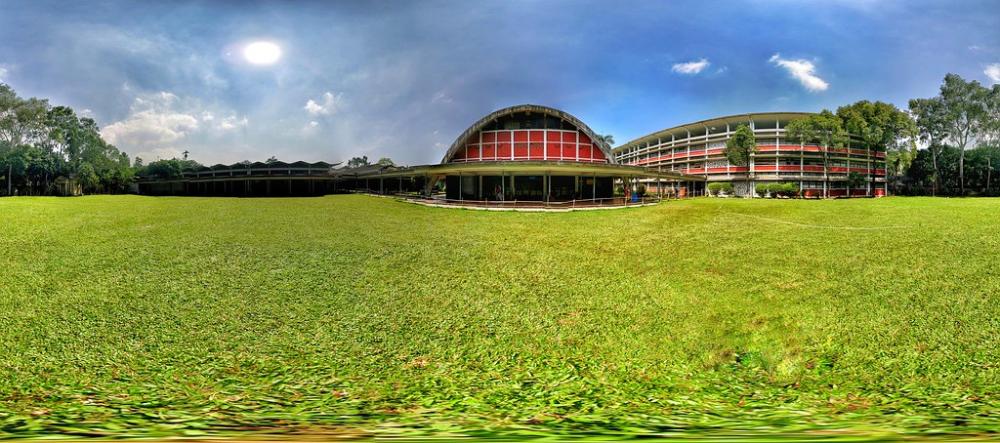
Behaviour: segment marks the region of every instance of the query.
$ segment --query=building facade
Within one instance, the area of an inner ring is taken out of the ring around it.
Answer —
[[[324,162],[301,162],[288,163],[276,161],[268,162],[240,163],[229,165],[218,164],[191,171],[185,171],[178,177],[171,178],[153,177],[140,177],[137,183],[138,193],[149,195],[231,196],[247,197],[300,196],[323,195],[336,192],[337,179],[332,175],[333,167],[337,165]]]
[[[771,182],[792,182],[798,184],[802,196],[811,197],[881,196],[886,194],[885,150],[866,150],[857,138],[852,136],[846,147],[838,148],[799,143],[788,139],[785,129],[790,121],[811,115],[807,113],[775,112],[736,115],[712,119],[665,129],[630,141],[612,150],[614,157],[620,163],[704,177],[707,182],[731,182],[737,195],[752,195],[756,184]],[[726,142],[734,133],[740,124],[747,124],[754,132],[758,148],[747,166],[735,166],[729,163],[724,153]],[[852,172],[864,177],[864,184],[851,188],[848,178]],[[658,185],[647,182],[647,187]]]
[[[384,170],[358,176],[357,183],[364,182],[368,190],[386,193],[404,193],[416,183],[431,186],[443,184],[444,192],[441,201],[465,204],[506,204],[538,202],[546,203],[571,202],[583,204],[614,204],[625,197],[615,193],[615,185],[641,180],[659,183],[700,182],[705,179],[671,171],[660,171],[640,166],[618,164],[609,146],[583,122],[566,112],[545,106],[526,104],[500,109],[477,120],[457,137],[438,164]],[[431,190],[425,189],[424,194],[429,195]]]
[[[618,164],[609,146],[583,122],[566,112],[545,106],[525,104],[501,109],[480,118],[459,135],[445,153],[440,163],[405,167],[378,165],[349,168],[336,168],[329,163],[282,162],[218,165],[185,172],[176,178],[144,177],[138,181],[139,193],[154,195],[255,196],[302,196],[355,191],[418,197],[446,204],[505,206],[570,203],[574,206],[628,204],[625,196],[615,192],[616,184],[623,187],[641,180],[657,183],[685,183],[681,187],[703,182],[705,178],[672,171],[660,171],[642,166]]]

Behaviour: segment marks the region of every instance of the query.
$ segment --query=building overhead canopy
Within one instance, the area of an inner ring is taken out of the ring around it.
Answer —
[[[486,161],[482,162],[458,163],[445,163],[433,165],[379,169],[365,169],[353,177],[374,179],[383,178],[452,175],[477,175],[488,176],[511,175],[567,175],[588,176],[654,178],[672,181],[705,181],[705,177],[685,174],[673,171],[662,171],[652,168],[603,163],[590,163],[551,161]]]

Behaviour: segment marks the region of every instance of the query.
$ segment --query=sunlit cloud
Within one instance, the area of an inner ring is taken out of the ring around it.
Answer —
[[[312,99],[308,100],[303,108],[311,115],[315,116],[320,115],[332,115],[338,111],[340,99],[340,94],[334,94],[330,92],[325,92],[319,102]]]
[[[994,63],[987,66],[983,71],[986,76],[994,83],[1000,83],[1000,63]]]
[[[705,58],[700,59],[700,60],[682,63],[673,64],[671,70],[674,72],[687,75],[694,75],[699,73],[712,64]]]
[[[785,59],[780,56],[777,52],[768,61],[785,69],[790,75],[801,83],[808,91],[813,92],[826,91],[829,87],[829,83],[816,75],[816,70],[815,66],[811,61],[804,59]]]

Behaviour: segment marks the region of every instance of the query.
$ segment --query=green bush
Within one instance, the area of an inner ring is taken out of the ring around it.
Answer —
[[[711,195],[720,195],[720,193],[730,194],[729,195],[733,194],[734,186],[729,182],[714,182],[709,184],[708,185],[708,190]]]
[[[755,191],[758,196],[763,197],[767,195],[770,191],[771,183],[758,183],[755,187]]]
[[[787,197],[796,197],[799,193],[799,184],[792,182],[774,182],[770,183],[761,183],[756,185],[755,190],[758,195],[763,197],[770,193],[774,197],[782,196]]]

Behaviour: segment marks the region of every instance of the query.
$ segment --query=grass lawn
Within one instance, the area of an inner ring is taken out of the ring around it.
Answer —
[[[0,198],[0,437],[30,437],[56,432],[93,436],[163,436],[250,432],[297,432],[309,434],[494,436],[775,433],[992,434],[1000,430],[1000,199],[893,198],[826,201],[696,199],[634,209],[568,213],[501,213],[423,207],[382,198],[351,195],[296,199],[155,198],[131,196]]]

